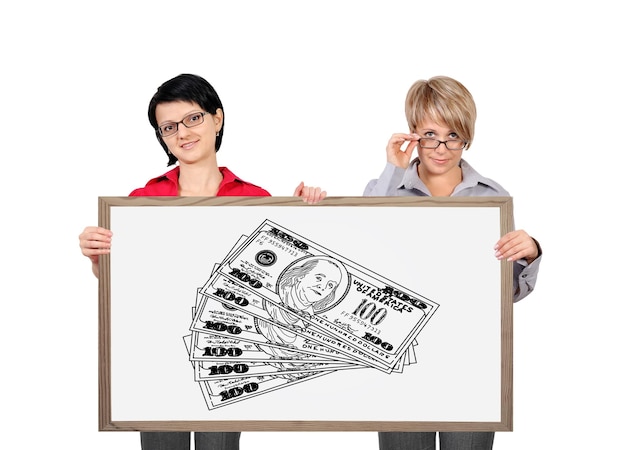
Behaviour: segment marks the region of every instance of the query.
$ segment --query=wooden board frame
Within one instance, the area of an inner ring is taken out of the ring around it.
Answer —
[[[111,256],[101,256],[99,282],[99,431],[106,431],[512,431],[513,423],[512,405],[513,379],[512,355],[513,337],[512,263],[500,262],[500,307],[498,323],[500,330],[500,419],[492,421],[425,420],[413,421],[391,420],[270,420],[255,420],[118,420],[113,416],[114,404],[111,375],[112,339],[111,308],[116,300],[111,294],[112,278]],[[216,207],[225,210],[233,206],[244,206],[248,208],[281,207],[294,208],[315,208],[319,206],[342,208],[387,208],[391,207],[424,208],[453,207],[463,223],[463,212],[469,208],[494,208],[498,211],[500,236],[513,229],[513,203],[510,197],[451,198],[407,197],[330,197],[318,205],[311,206],[291,197],[225,197],[203,198],[181,197],[99,197],[99,225],[117,232],[111,220],[113,208],[157,206],[158,210],[173,206],[191,208]],[[397,233],[397,223],[391,228],[383,232]]]

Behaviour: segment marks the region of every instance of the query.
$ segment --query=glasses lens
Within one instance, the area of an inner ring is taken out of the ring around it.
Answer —
[[[166,137],[174,134],[177,132],[178,124],[174,123],[167,123],[159,127],[159,131],[162,137]]]
[[[437,148],[439,144],[439,141],[435,139],[422,138],[418,141],[420,145],[420,146],[424,148],[431,149]]]
[[[446,142],[446,146],[451,150],[459,150],[463,148],[464,146],[464,141],[460,140],[449,140]]]
[[[182,122],[187,127],[193,127],[202,124],[204,119],[203,118],[203,114],[201,113],[192,113],[184,118]]]

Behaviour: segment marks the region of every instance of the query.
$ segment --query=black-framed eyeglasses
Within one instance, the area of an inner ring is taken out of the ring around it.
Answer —
[[[445,141],[441,141],[436,139],[430,138],[421,138],[417,140],[419,144],[422,148],[431,149],[435,149],[439,147],[439,145],[444,144],[448,150],[461,150],[466,147],[466,142],[462,140],[456,139]]]
[[[158,133],[163,137],[167,137],[176,134],[178,131],[178,126],[182,123],[185,127],[190,128],[200,125],[204,122],[204,116],[210,113],[206,112],[196,112],[188,115],[184,117],[181,121],[177,122],[167,122],[163,124],[157,128]]]

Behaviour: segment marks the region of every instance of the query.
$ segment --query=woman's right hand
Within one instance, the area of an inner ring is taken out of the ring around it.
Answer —
[[[101,227],[87,226],[79,236],[79,243],[82,254],[90,259],[92,263],[92,270],[95,276],[98,277],[98,268],[99,256],[110,253],[112,233],[110,230]]]
[[[388,142],[386,149],[387,155],[387,161],[397,167],[405,169],[409,166],[413,150],[417,147],[420,136],[415,134],[394,133]],[[402,146],[408,142],[408,144],[404,150]]]

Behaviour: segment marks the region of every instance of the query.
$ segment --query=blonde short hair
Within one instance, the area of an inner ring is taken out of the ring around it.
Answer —
[[[474,127],[477,115],[475,103],[471,94],[467,88],[459,82],[449,77],[443,76],[438,76],[425,80],[418,80],[412,85],[407,94],[405,104],[405,112],[410,131],[414,132],[427,120],[431,120],[440,125],[446,125],[456,132],[462,140],[466,141],[466,148],[470,147],[474,134]]]

